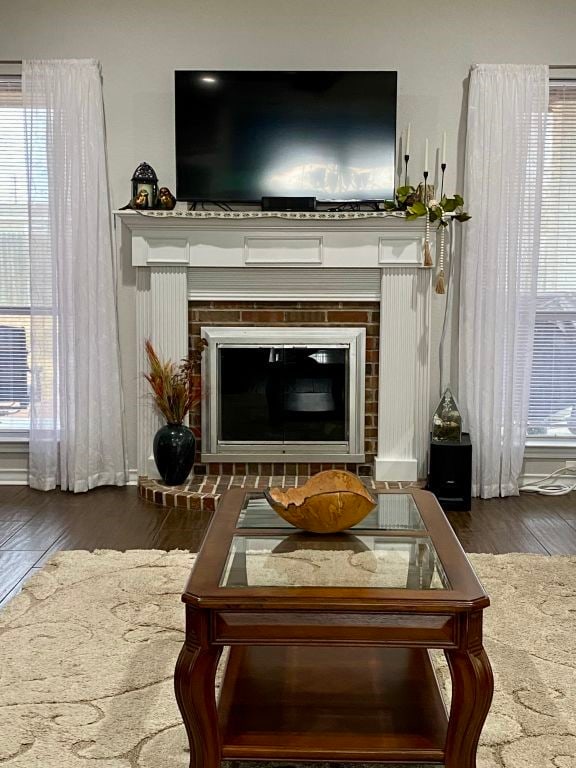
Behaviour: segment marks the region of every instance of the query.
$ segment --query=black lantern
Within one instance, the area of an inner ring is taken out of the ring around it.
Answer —
[[[152,209],[156,206],[158,191],[158,178],[153,168],[145,162],[142,162],[136,169],[132,177],[132,194],[131,207],[139,209]]]

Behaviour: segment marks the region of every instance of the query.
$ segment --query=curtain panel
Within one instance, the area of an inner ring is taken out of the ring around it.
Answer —
[[[485,498],[517,494],[526,438],[535,321],[542,179],[548,99],[548,67],[544,65],[478,65],[471,70],[468,108],[464,196],[473,218],[464,226],[460,290],[459,399],[474,447],[473,470],[473,495]]]
[[[80,492],[105,484],[121,485],[127,482],[111,224],[106,162],[104,116],[100,67],[95,60],[23,61],[22,88],[25,112],[29,202],[31,309],[31,382],[30,487],[46,491],[55,487]]]

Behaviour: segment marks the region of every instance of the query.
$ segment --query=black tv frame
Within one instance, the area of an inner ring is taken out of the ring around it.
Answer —
[[[176,196],[179,201],[187,202],[195,208],[198,204],[233,210],[231,206],[261,206],[262,197],[276,197],[268,195],[260,197],[235,198],[221,197],[209,197],[185,194],[181,194],[181,185],[177,154],[178,150],[176,88],[176,78],[178,73],[216,75],[220,72],[224,74],[240,72],[245,73],[294,74],[316,73],[320,74],[333,72],[339,74],[353,73],[366,74],[375,73],[393,75],[395,79],[394,84],[395,97],[393,109],[391,114],[393,127],[393,157],[392,164],[393,176],[395,180],[397,158],[396,153],[397,131],[396,123],[397,119],[397,90],[398,74],[396,70],[355,68],[351,69],[313,69],[308,68],[304,69],[291,68],[270,70],[256,69],[245,69],[239,70],[211,68],[175,69],[175,134]],[[363,205],[376,209],[383,200],[393,197],[395,185],[394,180],[390,197],[353,198],[342,199],[336,198],[322,199],[315,201],[319,208],[356,209]],[[299,197],[310,199],[310,195],[292,195],[293,200]]]

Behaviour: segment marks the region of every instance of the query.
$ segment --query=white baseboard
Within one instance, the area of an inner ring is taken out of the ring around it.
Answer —
[[[531,484],[538,481],[542,480],[549,475],[543,473],[541,474],[523,474],[519,477],[518,482],[519,486]]]
[[[518,481],[518,485],[521,486],[529,485],[545,479],[549,477],[550,473],[532,473],[521,475]],[[570,471],[567,470],[566,475],[559,474],[554,478],[550,478],[551,484],[555,480],[562,481],[568,484],[573,484],[576,480],[576,470],[571,470],[571,474],[575,476],[570,478]]]
[[[401,460],[383,459],[376,457],[374,464],[374,479],[378,481],[414,481],[418,479],[418,463],[416,459],[407,459]]]
[[[0,485],[21,485],[23,486],[28,485],[28,468],[0,468]]]
[[[28,468],[13,468],[9,469],[0,467],[0,485],[19,485],[24,486],[28,485]],[[129,479],[127,484],[132,486],[137,485],[138,479],[138,471],[135,469],[129,469]]]

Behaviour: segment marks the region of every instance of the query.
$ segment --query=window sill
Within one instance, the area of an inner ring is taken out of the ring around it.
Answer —
[[[576,458],[576,437],[573,439],[556,439],[552,440],[548,439],[534,440],[536,439],[527,440],[524,453],[525,458],[534,459],[542,458],[543,459],[567,459]]]

